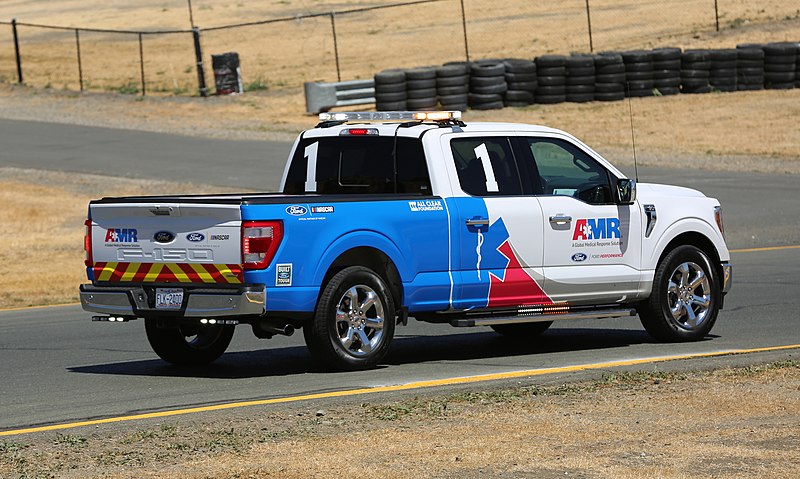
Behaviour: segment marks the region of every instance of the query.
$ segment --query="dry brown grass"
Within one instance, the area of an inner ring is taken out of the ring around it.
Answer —
[[[381,477],[393,478],[430,477],[467,479],[504,477],[685,478],[793,478],[800,463],[800,369],[796,363],[786,362],[767,366],[694,373],[646,372],[611,374],[596,382],[549,387],[530,386],[479,392],[463,392],[394,401],[372,398],[360,405],[337,405],[322,413],[299,406],[282,406],[281,411],[254,409],[202,418],[201,422],[168,423],[136,429],[78,430],[62,435],[23,436],[0,442],[0,474],[56,475],[60,477],[236,478]]]
[[[0,262],[3,266],[3,273],[0,277],[0,308],[10,308],[76,302],[78,285],[86,281],[83,263],[83,223],[86,217],[88,201],[101,196],[110,195],[222,191],[220,188],[155,181],[117,179],[93,175],[82,175],[11,168],[0,168],[0,202],[3,206],[3,213],[0,217],[0,231],[5,232],[0,239]]]
[[[792,2],[781,0],[728,0],[720,3],[721,31],[715,32],[713,1],[667,0],[656,2],[633,0],[591,0],[595,51],[672,45],[686,48],[732,46],[738,42],[800,40],[800,9]],[[418,6],[401,7],[337,16],[336,25],[343,79],[366,78],[387,67],[409,67],[465,59],[460,2],[452,0]],[[297,88],[305,81],[335,81],[336,71],[330,18],[324,17],[229,30],[204,32],[202,39],[207,62],[213,54],[236,50],[241,56],[245,83],[259,81],[272,89]],[[586,52],[589,48],[584,0],[562,0],[555,2],[506,1],[501,4],[479,0],[465,0],[471,59],[516,56],[526,58],[553,52]],[[145,0],[134,2],[91,0],[50,1],[30,0],[0,2],[0,18],[32,23],[131,30],[189,29],[188,4],[182,0]],[[80,38],[86,88],[130,91],[139,87],[138,40],[135,35],[84,32]],[[78,74],[74,33],[20,26],[21,45],[26,81],[33,86],[77,89]],[[219,2],[211,0],[194,0],[195,24],[206,27],[392,3],[396,0],[321,0],[289,0],[274,2]],[[144,43],[145,74],[150,92],[195,92],[196,86],[192,40],[189,34],[146,36]],[[0,28],[0,77],[15,78],[10,28]]]

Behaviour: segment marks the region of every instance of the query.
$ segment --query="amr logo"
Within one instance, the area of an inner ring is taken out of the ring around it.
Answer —
[[[620,238],[620,222],[619,218],[591,218],[587,219],[577,219],[573,234],[573,241],[578,240],[592,240],[603,239]]]

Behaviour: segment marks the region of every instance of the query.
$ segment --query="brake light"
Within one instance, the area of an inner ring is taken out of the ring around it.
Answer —
[[[90,267],[94,266],[93,260],[92,249],[92,243],[91,236],[92,222],[89,218],[84,222],[85,226],[84,247],[85,253],[85,266]]]
[[[242,224],[242,263],[244,269],[263,269],[267,268],[272,260],[283,237],[282,221],[244,221]]]
[[[340,136],[376,136],[380,134],[377,128],[350,128],[348,129],[344,129],[340,131]]]

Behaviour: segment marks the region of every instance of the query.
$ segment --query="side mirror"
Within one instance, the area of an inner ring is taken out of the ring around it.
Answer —
[[[615,191],[616,195],[615,202],[619,205],[630,205],[634,203],[636,199],[636,180],[624,178],[616,180],[616,187]]]

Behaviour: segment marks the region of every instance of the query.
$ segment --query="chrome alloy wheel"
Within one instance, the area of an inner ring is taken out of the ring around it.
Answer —
[[[367,356],[380,345],[384,335],[384,325],[385,321],[384,306],[378,294],[368,286],[361,284],[352,287],[346,291],[337,303],[336,318],[336,333],[341,346],[353,356],[358,357]]]
[[[705,322],[711,310],[712,297],[709,280],[702,267],[691,261],[679,264],[669,277],[667,292],[669,310],[677,326],[687,330],[696,330]]]

